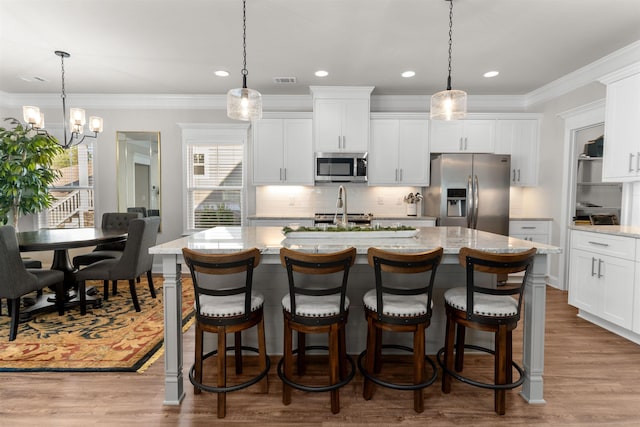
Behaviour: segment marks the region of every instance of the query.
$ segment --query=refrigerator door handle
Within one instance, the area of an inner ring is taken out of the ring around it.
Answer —
[[[473,229],[477,229],[478,216],[479,204],[479,183],[477,175],[476,174],[474,178],[473,191],[474,191],[473,198],[474,207],[473,212],[474,210]]]
[[[473,195],[473,191],[472,176],[470,175],[468,176],[467,193],[467,228],[473,228],[473,208],[474,204]]]

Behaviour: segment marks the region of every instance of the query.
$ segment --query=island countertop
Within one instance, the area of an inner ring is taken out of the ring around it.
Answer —
[[[413,252],[429,250],[439,246],[444,247],[444,254],[457,254],[461,248],[467,247],[499,253],[519,252],[535,246],[540,254],[556,254],[562,251],[558,247],[461,227],[419,227],[417,236],[408,238],[366,238],[366,231],[361,232],[364,238],[355,238],[341,239],[338,232],[332,232],[336,237],[331,239],[295,238],[295,232],[285,237],[281,227],[218,227],[206,230],[169,242],[152,247],[149,253],[156,254],[173,254],[180,255],[183,247],[208,253],[226,253],[254,247],[258,248],[263,255],[278,255],[281,247],[314,253],[331,252],[355,246],[358,254],[366,254],[368,248],[373,246],[384,249],[405,252]]]

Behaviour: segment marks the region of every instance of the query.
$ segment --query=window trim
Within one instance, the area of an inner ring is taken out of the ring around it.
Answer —
[[[188,195],[186,190],[188,185],[189,164],[188,153],[188,146],[195,145],[218,145],[235,144],[243,146],[243,183],[244,191],[242,191],[241,200],[242,210],[241,225],[245,225],[246,219],[248,202],[247,191],[249,185],[248,176],[248,133],[251,123],[227,124],[187,123],[177,123],[181,130],[182,142],[182,188],[184,189],[182,199],[183,225],[182,223],[183,234],[191,234],[202,230],[188,229],[188,218],[190,214],[188,203]]]

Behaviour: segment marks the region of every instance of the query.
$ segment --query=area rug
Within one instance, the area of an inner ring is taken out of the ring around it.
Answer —
[[[5,316],[0,316],[0,371],[83,371],[88,372],[111,371],[142,371],[161,354],[164,335],[162,278],[154,278],[157,299],[151,298],[146,280],[142,279],[136,288],[142,311],[136,313],[131,300],[128,283],[120,280],[117,295],[111,296],[97,309],[88,304],[86,316],[81,316],[79,308],[71,308],[62,316],[58,316],[57,312],[38,315],[27,322],[20,324],[16,340],[8,342],[10,320],[3,306]],[[187,328],[194,313],[193,288],[189,280],[183,284],[183,302],[182,306],[183,324]],[[102,282],[87,282],[87,287],[94,285],[102,296]]]

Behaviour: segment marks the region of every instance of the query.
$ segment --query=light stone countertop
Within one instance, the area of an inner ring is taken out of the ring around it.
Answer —
[[[640,227],[634,226],[612,225],[572,225],[569,229],[575,230],[598,233],[605,234],[622,236],[636,238],[640,238]]]
[[[535,246],[540,254],[551,254],[562,253],[558,247],[460,227],[420,227],[417,236],[409,238],[365,238],[359,239],[349,238],[341,239],[338,232],[333,233],[337,237],[329,239],[305,238],[285,238],[280,227],[216,227],[152,247],[149,252],[153,254],[180,254],[183,247],[208,253],[226,253],[256,247],[265,255],[278,255],[281,247],[314,253],[332,252],[350,247],[356,247],[358,254],[366,254],[368,248],[373,246],[384,249],[405,252],[415,252],[429,250],[442,245],[445,254],[457,254],[462,247],[469,247],[499,253],[519,252]],[[362,232],[364,237],[367,232]]]

